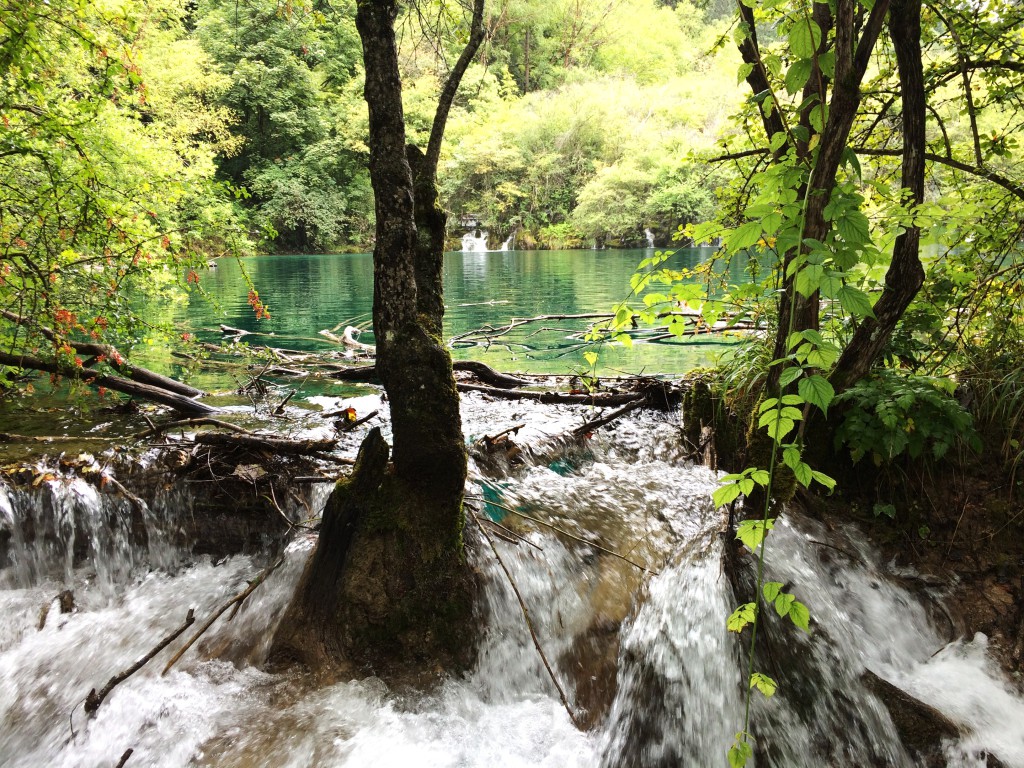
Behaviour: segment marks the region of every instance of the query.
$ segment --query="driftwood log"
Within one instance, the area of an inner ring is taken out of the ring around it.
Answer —
[[[200,390],[144,368],[130,364],[115,348],[109,345],[67,340],[68,345],[78,353],[93,358],[83,363],[86,368],[96,364],[99,358],[104,358],[109,365],[130,380],[182,395],[189,398],[199,397],[206,393]],[[58,340],[58,334],[47,326],[32,322],[30,319],[6,310],[0,310],[0,316],[17,324],[35,328],[50,341]]]
[[[184,414],[201,416],[216,413],[218,409],[184,395],[156,386],[116,376],[98,374],[89,369],[42,359],[26,355],[16,355],[0,352],[0,364],[18,368],[32,369],[84,382],[92,386],[103,387],[149,401],[165,405]]]
[[[196,434],[194,439],[197,444],[224,447],[240,447],[259,450],[267,450],[279,455],[311,455],[329,452],[335,448],[338,441],[334,439],[316,440],[292,440],[252,433],[243,434],[241,433],[201,432]]]

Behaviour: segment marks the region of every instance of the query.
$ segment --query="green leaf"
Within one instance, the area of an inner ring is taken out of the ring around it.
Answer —
[[[841,158],[843,163],[850,166],[857,176],[858,180],[862,179],[862,171],[858,156],[852,148],[848,147],[844,149]]]
[[[819,104],[811,108],[808,118],[810,124],[815,131],[819,133],[823,131],[825,123],[827,119],[827,106]]]
[[[798,292],[806,297],[810,297],[820,286],[821,280],[824,273],[824,267],[819,264],[806,264],[797,274],[795,285]]]
[[[735,483],[722,486],[715,490],[713,494],[713,502],[716,508],[723,506],[735,500],[740,494],[740,489],[739,485]]]
[[[754,672],[751,676],[749,687],[752,689],[756,687],[765,697],[769,697],[773,696],[777,689],[777,684],[773,679],[761,673]]]
[[[802,368],[797,366],[788,367],[780,376],[779,383],[780,388],[784,388],[788,386],[803,375],[804,372]]]
[[[752,602],[741,605],[731,614],[727,620],[727,630],[735,632],[740,632],[749,624],[753,623],[756,619],[756,605]]]
[[[810,466],[805,462],[799,460],[792,469],[797,480],[802,486],[809,487],[813,478],[813,472]]]
[[[861,211],[853,209],[845,211],[835,222],[839,233],[847,243],[858,245],[870,243],[869,222],[867,218]]]
[[[762,486],[768,486],[771,477],[768,471],[758,469],[751,472],[750,477],[752,481]]]
[[[785,465],[793,469],[802,462],[802,453],[796,446],[787,446],[783,452],[783,461]]]
[[[737,252],[755,245],[761,239],[762,227],[760,221],[752,221],[742,225],[728,234],[727,239],[728,248],[732,252]]]
[[[780,592],[775,598],[774,605],[776,611],[780,617],[785,617],[789,613],[791,605],[795,602],[795,596],[789,593]]]
[[[810,616],[809,611],[806,606],[798,601],[794,601],[789,608],[789,617],[793,624],[804,631],[809,633],[809,622]]]
[[[813,62],[809,59],[802,59],[794,62],[787,71],[784,83],[787,91],[790,95],[794,95],[804,87],[810,76],[813,66]]]
[[[767,520],[746,520],[739,523],[736,537],[753,552],[764,541],[768,531],[772,530],[774,526],[774,519],[770,518]]]
[[[828,408],[835,396],[834,387],[820,374],[815,374],[801,380],[798,384],[798,392],[806,401],[816,406],[827,415]]]
[[[766,600],[770,602],[773,602],[781,591],[783,584],[779,582],[765,582],[762,586],[762,591]]]
[[[592,351],[588,351],[583,354],[584,358],[591,367],[595,366],[597,362],[598,358],[598,354]]]
[[[812,59],[816,53],[822,39],[821,30],[817,23],[805,16],[796,21],[791,28],[789,34],[789,46],[794,56],[800,59]]]
[[[824,486],[830,491],[835,490],[836,482],[833,478],[819,471],[813,471],[812,474],[813,480],[816,481]]]
[[[837,297],[842,307],[853,316],[858,318],[869,317],[874,317],[871,301],[869,296],[863,291],[852,286],[845,286],[837,292]]]
[[[743,64],[738,68],[737,75],[737,83],[740,84],[754,71],[754,64]]]
[[[737,740],[730,748],[728,752],[728,759],[730,768],[744,768],[747,764],[748,760],[753,756],[752,746],[746,741],[740,740],[738,734]]]

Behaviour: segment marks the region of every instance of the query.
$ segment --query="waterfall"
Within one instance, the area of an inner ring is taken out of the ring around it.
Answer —
[[[486,580],[479,621],[485,627],[476,668],[423,694],[392,691],[375,677],[320,686],[298,672],[261,671],[271,635],[299,579],[314,536],[303,533],[288,548],[284,563],[250,596],[232,622],[222,617],[165,677],[159,674],[170,649],[114,689],[92,720],[80,708],[86,693],[143,656],[194,608],[198,625],[265,568],[267,558],[236,555],[216,562],[174,546],[175,532],[193,511],[188,495],[169,493],[150,511],[136,509],[75,476],[56,476],[35,486],[0,488],[0,766],[114,766],[127,748],[134,750],[128,766],[285,766],[525,768],[666,768],[725,765],[725,752],[742,724],[745,639],[725,630],[725,618],[738,601],[722,568],[721,518],[709,501],[716,475],[686,462],[673,421],[654,415],[620,422],[582,447],[491,480],[474,468],[468,499],[482,495],[573,535],[566,536],[492,506],[500,524],[523,538],[494,535],[496,547],[532,616],[537,637],[575,712],[592,730],[575,729],[536,650],[509,580],[470,521],[471,558]],[[756,664],[781,683],[775,698],[754,697],[756,765],[795,768],[825,765],[917,765],[901,744],[886,708],[860,681],[868,669],[967,727],[967,735],[944,746],[948,766],[984,766],[989,752],[1009,767],[1024,766],[1024,701],[989,659],[985,637],[949,642],[948,628],[926,598],[907,590],[854,530],[827,531],[816,523],[791,516],[781,519],[769,542],[768,577],[785,583],[812,612],[809,636],[770,615],[763,620],[770,653]],[[532,445],[578,424],[578,411],[529,403],[501,404],[468,394],[462,403],[466,436],[489,434],[526,422],[516,439]],[[40,609],[64,588],[74,590],[76,611],[50,610],[40,627]],[[608,552],[627,553],[645,572]]]
[[[502,252],[508,252],[514,248],[515,234],[516,234],[514,230],[505,241],[501,245],[499,250]]]
[[[488,251],[487,245],[488,231],[476,229],[466,233],[462,238],[462,251],[478,253]]]
[[[655,248],[655,236],[652,230],[648,228],[644,228],[644,234],[647,241],[647,248],[651,249]]]

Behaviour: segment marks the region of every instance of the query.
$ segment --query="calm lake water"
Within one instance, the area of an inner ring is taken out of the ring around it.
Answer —
[[[223,260],[201,278],[204,294],[194,293],[174,310],[176,323],[205,339],[221,338],[217,326],[223,324],[267,335],[245,336],[247,342],[296,349],[327,349],[335,346],[317,334],[320,330],[355,325],[366,329],[360,341],[373,344],[370,317],[372,298],[372,258],[370,254],[266,256]],[[515,318],[606,312],[629,295],[629,279],[641,259],[652,254],[650,250],[613,250],[605,251],[525,251],[445,254],[444,272],[446,298],[445,337],[450,338],[488,325],[499,328]],[[501,370],[561,373],[584,367],[582,340],[573,336],[587,328],[591,320],[553,320],[529,324],[487,345],[455,346],[453,358],[481,360]],[[617,371],[678,373],[709,362],[723,347],[721,337],[637,344],[630,350],[614,344],[600,347],[600,372],[607,375]],[[248,287],[242,272],[243,267],[273,316],[258,322],[247,302]],[[692,266],[710,255],[710,249],[682,249],[668,262],[673,266]]]

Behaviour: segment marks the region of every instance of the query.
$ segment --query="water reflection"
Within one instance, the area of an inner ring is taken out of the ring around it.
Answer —
[[[205,295],[197,292],[177,312],[175,321],[205,339],[219,338],[218,326],[222,324],[275,336],[277,346],[304,349],[323,349],[331,346],[316,334],[321,330],[347,324],[368,326],[372,304],[372,259],[369,254],[267,256],[240,260],[273,316],[259,324],[247,302],[248,286],[237,261],[223,260],[201,279]],[[651,252],[642,250],[525,252],[446,253],[444,271],[447,310],[444,327],[448,338],[485,326],[502,327],[512,318],[606,312],[629,295],[629,279],[639,261]],[[545,372],[564,372],[580,364],[580,339],[572,337],[592,322],[587,320],[553,320],[529,325],[516,334],[492,338],[490,344],[455,349],[455,358],[482,360],[498,368]],[[613,370],[678,373],[708,362],[722,339],[716,338],[636,345],[632,351],[610,346],[602,351],[602,368]],[[712,253],[709,249],[681,249],[667,264],[675,268],[694,266]],[[742,265],[737,265],[729,281],[743,282]]]

